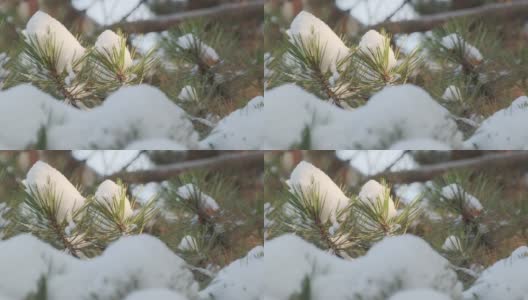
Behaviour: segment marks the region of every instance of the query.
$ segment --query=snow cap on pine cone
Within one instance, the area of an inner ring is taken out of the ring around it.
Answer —
[[[95,195],[95,200],[100,203],[105,204],[105,203],[112,207],[116,201],[119,208],[119,202],[122,196],[126,197],[125,198],[124,211],[124,218],[128,218],[133,215],[133,211],[130,204],[129,200],[126,196],[125,190],[111,180],[106,180],[100,184],[97,189]]]
[[[321,64],[321,71],[325,72],[329,70],[336,71],[336,66],[337,62],[345,58],[349,53],[349,49],[327,24],[310,13],[302,10],[293,20],[287,33],[291,40],[300,36],[303,43],[307,44],[314,39],[325,49]]]
[[[27,191],[30,188],[41,193],[46,193],[49,189],[53,189],[54,193],[59,197],[57,204],[58,205],[57,220],[62,221],[66,219],[71,220],[72,214],[84,205],[85,199],[73,185],[66,178],[62,173],[42,161],[37,161],[28,172],[26,178],[25,183]]]
[[[336,211],[344,209],[349,204],[349,198],[345,196],[339,187],[322,171],[310,163],[305,161],[301,161],[292,172],[287,183],[291,190],[298,189],[300,188],[303,193],[310,193],[314,189],[323,197],[324,201],[320,217],[323,222],[325,222],[329,220],[336,221]]]
[[[122,43],[124,38],[119,36],[111,30],[106,30],[100,34],[97,39],[95,45],[95,49],[101,53],[107,55],[107,54],[111,55],[115,52],[120,53]],[[126,69],[130,67],[132,63],[131,55],[127,47],[125,47],[124,62],[124,68]]]
[[[385,187],[376,181],[374,180],[370,180],[363,185],[358,196],[361,201],[365,203],[369,202],[373,204],[380,202],[383,204],[385,192]],[[388,217],[391,218],[397,215],[397,212],[395,208],[395,205],[392,199],[389,199],[388,204]]]
[[[25,32],[27,37],[36,37],[38,41],[41,45],[45,45],[46,41],[51,39],[60,50],[60,54],[56,67],[59,72],[61,72],[68,68],[71,68],[74,62],[80,59],[85,54],[85,49],[73,35],[58,21],[42,11],[37,11],[30,19],[27,24]]]
[[[364,34],[361,39],[359,45],[359,49],[365,53],[369,54],[371,52],[375,54],[379,50],[382,54],[384,48],[389,41],[388,39],[375,30],[370,30]],[[389,45],[389,50],[388,63],[387,68],[391,69],[395,66],[397,62],[393,51]]]

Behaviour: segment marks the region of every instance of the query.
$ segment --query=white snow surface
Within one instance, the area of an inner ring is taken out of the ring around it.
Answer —
[[[220,121],[212,131],[209,136],[200,142],[202,148],[212,148],[221,150],[236,149],[264,149],[269,148],[268,144],[272,144],[274,141],[267,141],[274,136],[270,134],[277,127],[273,127],[274,124],[266,124],[274,128],[267,130],[264,127],[266,114],[271,111],[264,104],[264,98],[261,96],[257,96],[250,101],[245,107],[234,111]],[[275,135],[280,139],[282,135],[291,130],[282,130],[282,134]],[[286,116],[280,110],[274,113]]]
[[[479,200],[474,196],[466,192],[460,185],[456,184],[450,184],[443,187],[441,191],[441,195],[445,198],[450,200],[460,196],[462,196],[465,198],[465,202],[466,208],[472,211],[482,211],[483,207]]]
[[[124,300],[187,300],[188,298],[174,291],[166,289],[147,289],[143,290],[137,291],[128,295]]]
[[[121,187],[111,180],[107,179],[100,184],[97,189],[95,193],[95,197],[96,201],[100,203],[107,204],[109,207],[120,206],[120,200],[123,192],[125,197],[124,210],[124,214],[123,216],[125,219],[131,217],[133,213],[131,206],[125,191]]]
[[[383,205],[385,191],[385,187],[376,181],[374,180],[370,180],[363,185],[358,196],[360,200],[365,203],[373,203],[371,204],[381,203]],[[393,200],[389,198],[388,205],[388,217],[391,218],[395,217],[397,214]]]
[[[273,300],[270,298],[266,298],[266,294],[264,282],[267,280],[264,273],[265,264],[264,251],[263,246],[257,246],[248,252],[246,256],[232,262],[221,270],[207,288],[200,292],[201,297],[208,299],[212,297],[214,299],[237,300],[259,299],[266,300]]]
[[[317,41],[325,49],[321,64],[321,70],[325,72],[330,70],[334,72],[337,71],[336,64],[343,59],[349,54],[350,50],[328,25],[321,20],[310,13],[302,10],[293,20],[287,33],[290,39],[296,38],[300,38],[305,44],[309,44],[313,40]]]
[[[455,299],[459,299],[462,291],[462,284],[457,280],[456,273],[449,268],[449,263],[420,238],[410,235],[388,237],[373,246],[366,255],[351,261],[343,260],[323,251],[293,235],[285,235],[265,242],[265,276],[264,289],[265,295],[273,299],[288,299],[292,294],[300,291],[302,282],[308,275],[310,279],[312,300],[333,299],[347,299],[355,297],[363,299],[382,299],[385,292],[390,296],[402,291],[420,289],[430,289],[449,296]]]
[[[459,251],[463,249],[462,246],[460,239],[457,236],[451,235],[447,237],[443,245],[442,244],[442,249],[448,251]]]
[[[201,191],[198,187],[193,184],[189,183],[182,186],[178,188],[176,192],[180,197],[184,199],[188,199],[198,194],[201,198],[201,203],[203,207],[203,208],[212,210],[216,211],[220,209],[220,208],[216,201],[210,196]]]
[[[85,50],[76,38],[58,21],[42,11],[37,11],[30,19],[27,24],[25,32],[28,37],[36,37],[41,45],[45,45],[46,40],[53,40],[60,49],[60,56],[57,63],[57,70],[61,72],[67,68],[72,66],[74,62],[80,59],[84,55]]]
[[[181,108],[168,99],[166,95],[156,88],[148,85],[140,85],[121,88],[108,97],[106,101],[101,105],[88,111],[81,111],[51,97],[33,86],[24,84],[0,92],[0,110],[4,113],[0,121],[0,144],[9,149],[25,149],[37,143],[40,129],[44,128],[46,135],[46,149],[122,149],[128,146],[143,150],[150,148],[166,147],[170,149],[184,150],[190,148],[198,148],[198,135],[187,115]],[[156,145],[159,141],[163,141],[160,147]]]
[[[375,30],[370,30],[364,34],[361,39],[359,45],[359,50],[366,54],[372,54],[370,53],[376,54],[379,50],[382,54],[384,47],[388,42],[390,46],[390,41],[382,36],[380,33]],[[387,69],[391,69],[396,66],[397,62],[392,47],[389,52]]]
[[[54,168],[42,161],[37,161],[28,172],[25,181],[26,189],[30,188],[41,193],[46,193],[46,191],[55,191],[55,193],[59,198],[57,216],[57,220],[62,221],[66,219],[71,220],[72,214],[80,208],[81,208],[85,201],[85,199],[73,185],[69,181],[64,175]]]
[[[336,221],[336,212],[345,208],[349,204],[350,200],[332,180],[330,177],[321,170],[310,163],[302,160],[293,170],[287,183],[290,189],[300,191],[304,193],[309,193],[316,190],[323,199],[320,218],[322,222],[326,222],[330,219],[334,224]]]
[[[126,146],[125,150],[187,150],[187,147],[176,142],[172,140],[163,138],[154,138],[150,139],[145,139],[134,141]]]
[[[154,237],[146,235],[123,237],[106,248],[102,255],[92,259],[78,262],[75,267],[68,271],[49,278],[49,299],[60,300],[83,299],[93,295],[101,299],[107,299],[120,294],[127,295],[135,290],[150,289],[171,289],[190,298],[195,298],[198,291],[198,284],[194,281],[192,273],[188,270],[184,261],[176,255],[162,242]]]
[[[466,142],[467,146],[471,146],[478,149],[497,150],[528,150],[528,132],[526,128],[528,125],[528,96],[522,96],[513,101],[509,107],[498,111],[486,119],[476,131]]]
[[[449,49],[454,49],[460,47],[465,50],[465,54],[467,59],[472,60],[479,62],[483,59],[482,55],[479,50],[472,45],[466,42],[462,37],[455,33],[443,37],[441,42],[443,46]]]
[[[451,300],[451,298],[442,293],[440,293],[434,290],[428,289],[416,289],[412,290],[408,290],[399,292],[390,297],[388,300],[444,300]]]
[[[192,101],[197,99],[197,94],[195,88],[189,85],[185,85],[181,90],[178,96],[178,99],[185,102]]]
[[[132,141],[145,139],[160,138],[169,139],[187,146],[191,148],[197,146],[198,136],[186,114],[181,108],[169,100],[165,94],[155,87],[143,84],[134,86],[124,87],[110,95],[101,105],[81,114],[76,118],[67,123],[50,128],[48,138],[51,147],[55,149],[113,149],[121,148]]]
[[[97,39],[95,45],[95,49],[99,52],[103,54],[112,56],[114,52],[116,53],[120,53],[123,38],[122,38],[111,30],[106,30],[100,34]],[[124,68],[126,69],[132,66],[132,60],[131,55],[127,47],[126,47],[124,58]]]
[[[62,124],[76,118],[81,112],[66,104],[58,101],[31,85],[27,84],[22,84],[4,91],[0,91],[0,111],[2,111],[2,116],[0,119],[0,141],[6,148],[13,149],[24,149],[36,143],[38,136],[38,131],[44,127],[50,127]]]
[[[423,138],[425,139],[416,138],[418,139],[410,139],[404,140],[397,142],[390,146],[390,150],[434,150],[438,151],[445,150],[452,150],[451,147],[441,142],[431,139]]]
[[[352,111],[346,111],[318,98],[293,84],[287,84],[266,91],[260,106],[256,108],[254,103],[250,103],[247,109],[234,112],[223,120],[215,129],[215,133],[205,140],[214,147],[223,148],[229,145],[238,146],[244,149],[287,149],[300,144],[308,130],[311,149],[384,149],[402,140],[417,139],[433,140],[453,148],[460,148],[462,144],[462,135],[449,112],[435,101],[422,89],[413,85],[404,85],[388,87],[377,93],[363,106]]]
[[[505,300],[525,300],[528,293],[528,285],[525,283],[528,276],[528,256],[518,256],[519,252],[525,251],[528,252],[524,247],[513,252],[511,256],[498,261],[484,271],[474,284],[469,289],[464,292],[465,299],[494,300],[498,299]]]
[[[196,250],[198,250],[198,246],[196,241],[194,237],[190,235],[187,235],[183,237],[178,246],[178,249],[185,251]]]
[[[177,43],[179,46],[185,49],[191,49],[195,47],[199,47],[202,52],[202,58],[206,60],[210,60],[215,62],[219,61],[219,57],[216,51],[212,48],[203,42],[197,37],[190,33],[182,36],[178,38]]]

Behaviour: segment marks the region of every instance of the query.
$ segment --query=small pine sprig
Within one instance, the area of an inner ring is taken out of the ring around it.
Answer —
[[[378,196],[377,200],[373,202],[360,200],[357,196],[350,206],[358,220],[356,229],[359,240],[358,246],[364,249],[368,249],[376,242],[388,236],[400,235],[406,233],[411,226],[413,222],[417,220],[421,213],[419,206],[420,196],[416,197],[413,201],[403,207],[400,212],[393,216],[390,215],[390,208],[389,204],[394,201],[394,206],[398,207],[400,203],[399,199],[393,200],[391,193],[391,188],[384,182],[382,182],[383,188],[383,194]]]
[[[88,201],[90,201],[89,210],[92,217],[93,227],[94,234],[97,236],[97,242],[103,246],[123,236],[138,234],[142,233],[147,224],[151,221],[156,214],[155,201],[156,197],[152,198],[130,215],[126,215],[126,204],[129,200],[127,193],[127,188],[123,183],[118,182],[120,193],[105,201],[99,201],[93,198]],[[130,203],[130,207],[135,207],[137,202],[134,197]]]
[[[20,83],[30,83],[73,106],[78,107],[82,105],[90,107],[98,103],[90,97],[90,89],[84,80],[87,69],[86,63],[89,53],[85,53],[82,57],[74,61],[63,70],[59,70],[58,66],[62,51],[63,45],[59,45],[54,35],[52,33],[47,39],[41,40],[35,36],[21,37],[20,52],[16,59],[11,59],[7,66],[10,70],[9,75],[6,80],[5,89]]]
[[[346,208],[335,210],[335,216],[323,221],[321,215],[326,203],[326,196],[321,194],[317,186],[311,186],[308,190],[299,188],[288,189],[284,194],[285,200],[281,210],[276,213],[272,217],[278,220],[273,226],[272,231],[273,235],[285,232],[293,232],[323,249],[327,249],[339,257],[356,257],[363,254],[376,242],[387,236],[399,235],[407,232],[413,222],[420,216],[419,197],[401,209],[397,215],[391,216],[389,212],[389,201],[393,201],[390,192],[390,188],[384,183],[384,194],[375,202],[365,202],[355,196],[351,197],[351,202]],[[396,200],[396,206],[400,202]]]
[[[70,215],[61,220],[58,217],[62,199],[62,195],[58,194],[53,185],[49,184],[46,188],[42,189],[30,186],[25,189],[25,196],[22,205],[15,217],[15,225],[19,231],[30,232],[41,239],[47,241],[55,247],[66,251],[75,257],[80,257],[91,251],[91,240],[88,233],[90,230],[88,222],[87,205],[85,204]]]
[[[103,97],[110,92],[127,85],[134,85],[142,83],[145,78],[157,64],[157,60],[154,55],[156,48],[152,49],[144,55],[140,57],[133,48],[130,53],[126,44],[127,38],[120,30],[117,34],[119,38],[119,46],[109,49],[105,48],[101,49],[93,49],[90,58],[92,64],[99,74],[93,78],[94,84],[99,94]],[[128,54],[133,63],[128,67],[126,61]]]
[[[275,59],[270,63],[270,67],[276,70],[273,74],[270,85],[278,85],[284,82],[293,82],[314,94],[340,107],[357,107],[363,105],[372,94],[389,85],[406,83],[421,64],[421,60],[416,49],[403,58],[398,49],[394,54],[394,58],[399,61],[395,66],[390,64],[390,55],[393,51],[390,44],[391,37],[382,31],[383,45],[375,49],[360,49],[360,47],[352,47],[348,55],[336,61],[334,66],[327,71],[321,68],[327,45],[322,44],[318,37],[304,38],[299,35],[286,38],[284,42],[283,52],[278,54],[283,59]]]

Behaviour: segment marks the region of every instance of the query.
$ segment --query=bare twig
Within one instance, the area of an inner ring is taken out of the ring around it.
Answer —
[[[414,169],[394,172],[384,172],[374,175],[368,179],[383,179],[394,184],[405,184],[415,182],[424,182],[446,173],[446,172],[465,169],[477,170],[528,166],[528,152],[524,151],[514,151],[510,152],[500,153],[486,155],[475,158],[453,161],[426,166]]]
[[[374,29],[379,30],[383,28],[389,32],[394,33],[401,33],[424,32],[432,29],[454,19],[467,18],[487,18],[496,20],[503,19],[508,19],[508,20],[521,17],[526,17],[528,14],[528,0],[520,0],[509,3],[497,3],[489,4],[472,8],[464,9],[431,15],[409,20],[405,20],[392,22],[383,22],[372,26],[367,29]]]
[[[406,0],[402,1],[401,5],[397,8],[389,15],[385,18],[384,22],[386,22],[390,21],[390,19],[398,13],[404,6],[410,2],[410,0]]]
[[[237,168],[249,169],[253,167],[263,167],[263,161],[264,151],[249,151],[247,152],[239,152],[231,153],[209,158],[187,161],[158,167],[154,169],[125,172],[118,172],[103,179],[110,179],[115,180],[120,179],[124,182],[131,184],[137,183],[160,182],[171,178],[188,171],[202,168],[206,168],[211,171],[222,169]]]
[[[237,20],[246,20],[254,18],[263,19],[263,7],[265,0],[254,0],[248,2],[230,3],[222,4],[217,6],[173,14],[165,16],[159,16],[154,19],[125,22],[119,22],[107,27],[110,29],[120,29],[125,32],[129,33],[140,33],[159,32],[164,31],[185,21],[198,18],[205,18],[209,20],[216,19],[223,19],[233,22]]]

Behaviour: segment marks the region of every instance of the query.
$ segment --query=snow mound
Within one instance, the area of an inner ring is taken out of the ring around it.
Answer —
[[[220,271],[210,285],[199,294],[205,299],[245,300],[250,299],[265,299],[265,291],[262,283],[267,280],[264,273],[265,264],[264,251],[263,246],[258,246],[254,248],[244,257],[234,261]]]
[[[498,111],[484,121],[474,134],[466,142],[468,145],[478,149],[485,149],[524,150],[528,149],[528,131],[525,129],[528,124],[528,96],[521,96],[514,101],[509,107]]]
[[[331,70],[332,71],[336,71],[336,63],[344,59],[349,53],[349,49],[337,35],[332,30],[327,24],[310,13],[302,10],[293,20],[287,33],[291,40],[300,37],[305,44],[309,44],[313,40],[317,41],[325,50],[323,54],[321,65],[321,70],[324,72]]]
[[[146,235],[138,235],[136,236],[124,237],[113,243],[104,251],[102,255],[90,260],[85,261],[71,272],[67,272],[51,278],[49,282],[49,298],[56,300],[83,299],[91,296],[100,299],[112,299],[116,297],[122,298],[135,290],[150,289],[167,289],[174,290],[190,298],[195,298],[198,291],[198,284],[194,281],[192,273],[187,269],[184,261],[173,253],[164,243],[154,237]]]
[[[176,292],[166,289],[147,289],[149,290],[136,291],[127,296],[124,300],[154,300],[152,299],[159,300],[186,300],[187,298],[180,294]]]
[[[73,267],[80,263],[76,259],[57,250],[33,236],[28,234],[22,234],[4,241],[0,241],[0,278],[0,294],[13,299],[25,299],[29,293],[36,292],[39,280],[44,276],[52,277],[60,274],[69,272]]]
[[[106,180],[100,184],[97,189],[95,195],[95,200],[100,203],[109,205],[109,207],[120,206],[120,200],[122,196],[125,197],[124,210],[124,214],[123,216],[125,219],[131,217],[133,214],[130,203],[127,197],[126,197],[126,192],[118,185],[111,180]],[[124,195],[121,193],[125,193]]]
[[[222,120],[209,136],[202,142],[202,146],[218,149],[285,149],[303,147],[310,147],[314,149],[384,149],[400,141],[411,140],[423,141],[430,145],[432,141],[445,147],[459,148],[462,144],[462,135],[449,112],[435,101],[421,88],[411,85],[388,87],[373,96],[365,106],[352,111],[346,111],[320,99],[294,84],[286,84],[264,92],[264,98],[255,98],[244,108],[234,112]],[[419,143],[415,147],[420,148]]]
[[[299,190],[306,194],[308,194],[313,191],[317,191],[323,200],[321,210],[321,221],[326,222],[331,219],[335,224],[336,220],[336,212],[343,209],[348,205],[350,201],[328,175],[310,163],[305,161],[301,161],[292,172],[287,183],[291,190]]]
[[[153,138],[151,139],[146,139],[135,141],[131,143],[126,146],[125,150],[186,150],[188,148],[178,143],[168,139],[158,138]]]
[[[74,36],[58,21],[42,11],[37,11],[30,19],[27,24],[25,32],[28,37],[36,37],[38,41],[41,45],[45,45],[46,41],[51,39],[57,46],[60,50],[60,55],[57,62],[57,69],[60,73],[67,68],[71,68],[74,62],[80,59],[84,55],[85,50]]]
[[[484,271],[474,284],[474,285],[464,292],[464,296],[468,299],[491,300],[499,299],[504,300],[516,300],[525,299],[528,294],[528,285],[526,285],[526,279],[528,276],[528,256],[517,256],[518,253],[516,249],[510,257],[500,260]]]
[[[388,43],[390,46],[390,41],[384,37],[379,33],[375,30],[370,30],[364,34],[361,39],[359,45],[359,49],[363,52],[370,55],[371,53],[376,54],[379,50],[382,54],[385,47]],[[394,52],[393,52],[392,47],[389,52],[387,69],[391,69],[396,66],[397,61],[396,61]]]
[[[123,87],[108,97],[102,105],[82,114],[77,118],[67,123],[51,128],[48,133],[50,147],[54,149],[118,149],[135,140],[158,138],[163,138],[173,140],[178,143],[192,147],[197,144],[198,136],[186,114],[181,108],[169,100],[165,94],[155,87],[143,84],[138,86]]]
[[[39,129],[62,124],[76,118],[80,112],[72,107],[51,97],[30,84],[23,84],[4,91],[0,91],[0,109],[3,113],[0,119],[0,142],[8,149],[24,149],[37,143]]]
[[[64,175],[57,170],[42,161],[37,161],[28,172],[25,181],[26,187],[38,192],[44,194],[48,191],[53,191],[59,199],[58,203],[57,220],[62,221],[66,219],[71,220],[73,213],[83,206],[85,199],[73,185],[68,180]]]
[[[214,199],[208,195],[202,192],[198,187],[194,185],[189,183],[182,186],[178,188],[176,192],[178,196],[184,199],[190,199],[191,197],[199,195],[201,199],[200,203],[204,209],[209,210],[217,211],[220,207]]]
[[[414,290],[410,290],[399,292],[395,294],[387,300],[426,300],[424,299],[431,300],[451,300],[451,298],[446,295],[430,289],[416,289]]]
[[[229,149],[263,149],[268,148],[268,141],[267,130],[264,130],[265,120],[264,118],[268,110],[264,107],[264,99],[261,95],[254,98],[243,108],[236,110],[221,120],[206,138],[200,142],[202,148],[209,148],[226,150]],[[273,124],[269,124],[271,127]]]
[[[333,299],[382,299],[406,290],[425,289],[430,289],[449,296],[455,299],[459,299],[462,291],[462,284],[457,280],[456,273],[449,268],[449,263],[420,238],[409,235],[386,238],[372,247],[365,256],[352,261],[342,260],[323,251],[293,235],[285,235],[266,242],[265,247],[265,284],[268,297],[279,299],[288,299],[292,294],[300,292],[303,280],[310,280],[312,300]]]
[[[106,30],[100,34],[97,39],[95,45],[95,49],[100,53],[112,57],[114,52],[119,54],[121,50],[122,43],[124,42],[122,37],[110,30]],[[125,47],[124,59],[124,63],[123,65],[124,69],[129,68],[132,64],[132,60],[131,55],[127,47]]]
[[[348,113],[350,117],[334,122],[330,122],[326,125],[316,128],[313,133],[312,140],[317,141],[315,148],[338,149],[384,149],[398,141],[410,139],[426,139],[433,140],[458,148],[462,142],[462,135],[459,131],[455,122],[448,111],[437,103],[426,91],[419,87],[408,84],[404,85],[386,87],[370,98],[366,105]]]

